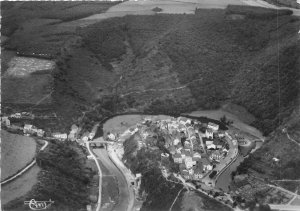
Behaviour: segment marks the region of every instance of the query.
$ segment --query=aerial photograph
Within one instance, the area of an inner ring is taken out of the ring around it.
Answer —
[[[28,211],[32,210],[63,211],[300,211],[300,0],[145,0],[37,1],[1,1],[1,143],[1,211]]]

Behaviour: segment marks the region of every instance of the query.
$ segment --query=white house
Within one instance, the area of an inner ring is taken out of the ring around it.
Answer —
[[[223,138],[225,136],[224,132],[219,132],[218,134],[219,138]]]
[[[187,168],[191,168],[194,164],[194,162],[192,158],[193,157],[187,156],[185,158],[185,164]]]
[[[9,121],[8,117],[1,117],[1,123],[7,125],[5,126],[10,126],[10,119]]]
[[[179,139],[174,139],[173,143],[175,147],[180,141]]]
[[[213,141],[211,141],[207,140],[205,143],[206,145],[210,145],[213,144]]]
[[[202,159],[201,158],[201,157],[200,153],[196,152],[193,154],[193,158],[197,159],[198,160]]]
[[[208,171],[211,171],[213,168],[213,166],[209,164],[205,166]]]
[[[67,139],[67,134],[65,133],[52,133],[52,136],[55,138],[63,140]]]
[[[205,134],[206,138],[213,138],[213,130],[209,128],[207,129],[206,130]]]
[[[219,125],[218,125],[214,123],[209,122],[208,124],[208,128],[213,130],[214,131],[218,131],[219,129]]]
[[[16,118],[21,118],[21,116],[22,118],[21,113],[17,113],[13,114],[9,117]]]
[[[46,132],[41,129],[37,129],[37,136],[42,137],[43,137],[45,133]]]
[[[209,144],[211,145],[207,145],[207,149],[216,149],[216,145],[214,144]]]
[[[80,139],[82,139],[82,141],[87,142],[88,140],[88,136],[84,136]]]
[[[25,124],[23,130],[24,133],[32,133],[33,125],[27,124]]]

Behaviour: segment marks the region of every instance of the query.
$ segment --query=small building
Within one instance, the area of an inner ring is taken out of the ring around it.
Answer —
[[[193,158],[192,158],[191,154],[186,154],[185,160],[185,164],[187,168],[191,168],[194,164]]]
[[[221,138],[225,137],[225,133],[221,131],[218,132],[218,137]]]
[[[4,124],[6,126],[10,126],[10,121],[8,117],[1,117],[1,124]]]
[[[87,158],[88,159],[93,159],[93,156],[92,155],[88,155]]]
[[[176,138],[176,140],[175,138],[173,142],[174,146],[179,145],[177,144],[181,141],[180,140]]]
[[[206,141],[205,143],[206,145],[210,145],[213,144],[213,141]]]
[[[200,153],[196,152],[193,154],[193,160],[196,161],[200,161],[201,160],[201,156]]]
[[[66,140],[67,138],[67,134],[65,133],[59,133],[55,132],[57,133],[52,133],[52,137],[62,140]]]
[[[92,211],[92,206],[91,205],[87,205],[86,209],[88,210],[86,211]]]
[[[22,117],[21,113],[16,113],[14,114],[13,114],[9,117],[14,118],[21,118]]]
[[[177,154],[174,154],[173,158],[175,163],[181,164],[183,159],[182,158],[180,154],[179,153],[175,153]]]
[[[207,129],[206,130],[205,134],[206,138],[210,138],[213,139],[213,130],[209,128]]]
[[[46,132],[41,129],[37,129],[37,136],[42,137],[43,137],[45,133]]]
[[[212,144],[208,145],[207,144],[207,149],[212,150],[212,149],[215,150],[216,149],[216,145]]]
[[[212,170],[213,167],[207,158],[201,158],[201,159],[200,163],[201,161],[203,165],[203,169],[205,170],[209,170],[208,171]]]
[[[219,125],[215,124],[216,123],[209,122],[207,127],[210,129],[212,129],[214,131],[218,131],[219,129]]]
[[[222,156],[220,152],[218,151],[214,151],[211,155],[210,157],[211,159],[216,161],[219,162],[221,160]]]
[[[34,129],[33,125],[27,124],[25,124],[23,130],[24,133],[29,133],[29,134],[33,133],[33,127]]]

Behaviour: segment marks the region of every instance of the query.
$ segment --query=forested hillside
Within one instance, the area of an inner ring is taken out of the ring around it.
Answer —
[[[298,96],[299,78],[299,55],[300,49],[297,43],[298,37],[299,19],[291,15],[290,11],[283,10],[278,13],[272,10],[235,6],[229,6],[228,10],[197,10],[195,15],[177,15],[131,16],[107,20],[89,27],[83,33],[85,46],[93,52],[103,63],[123,77],[119,84],[119,93],[127,96],[121,99],[133,97],[133,105],[154,112],[182,112],[190,109],[201,108],[211,109],[216,108],[228,101],[241,105],[257,117],[255,126],[263,130],[266,135],[282,123],[283,119],[291,113],[295,105],[295,100]],[[180,85],[187,85],[187,89],[183,89],[171,91],[159,91],[139,92],[148,89],[163,89],[180,87]],[[118,72],[121,67],[123,72]],[[163,83],[159,78],[164,78]],[[131,95],[126,94],[133,91]]]

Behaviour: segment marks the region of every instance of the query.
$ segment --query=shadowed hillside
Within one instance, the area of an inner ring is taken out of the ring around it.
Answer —
[[[294,102],[298,95],[299,63],[298,64],[299,47],[297,43],[297,34],[299,26],[299,19],[289,15],[290,11],[281,11],[278,18],[273,15],[278,12],[271,10],[263,9],[256,12],[252,9],[235,6],[230,6],[227,11],[219,10],[197,10],[195,15],[175,15],[131,16],[109,20],[90,26],[82,32],[85,44],[103,63],[123,77],[119,84],[121,96],[131,92],[136,105],[140,105],[148,111],[177,112],[191,108],[199,107],[209,109],[218,107],[225,102],[234,102],[244,107],[259,119],[253,124],[267,134],[281,124],[281,120],[289,115],[293,108]],[[187,89],[176,90],[168,92],[150,91],[143,92],[142,90],[172,88],[178,87],[188,84]],[[234,14],[239,15],[239,19],[233,18]],[[118,71],[118,66],[123,69]],[[164,78],[163,82],[158,79]],[[173,109],[168,109],[169,105]]]

